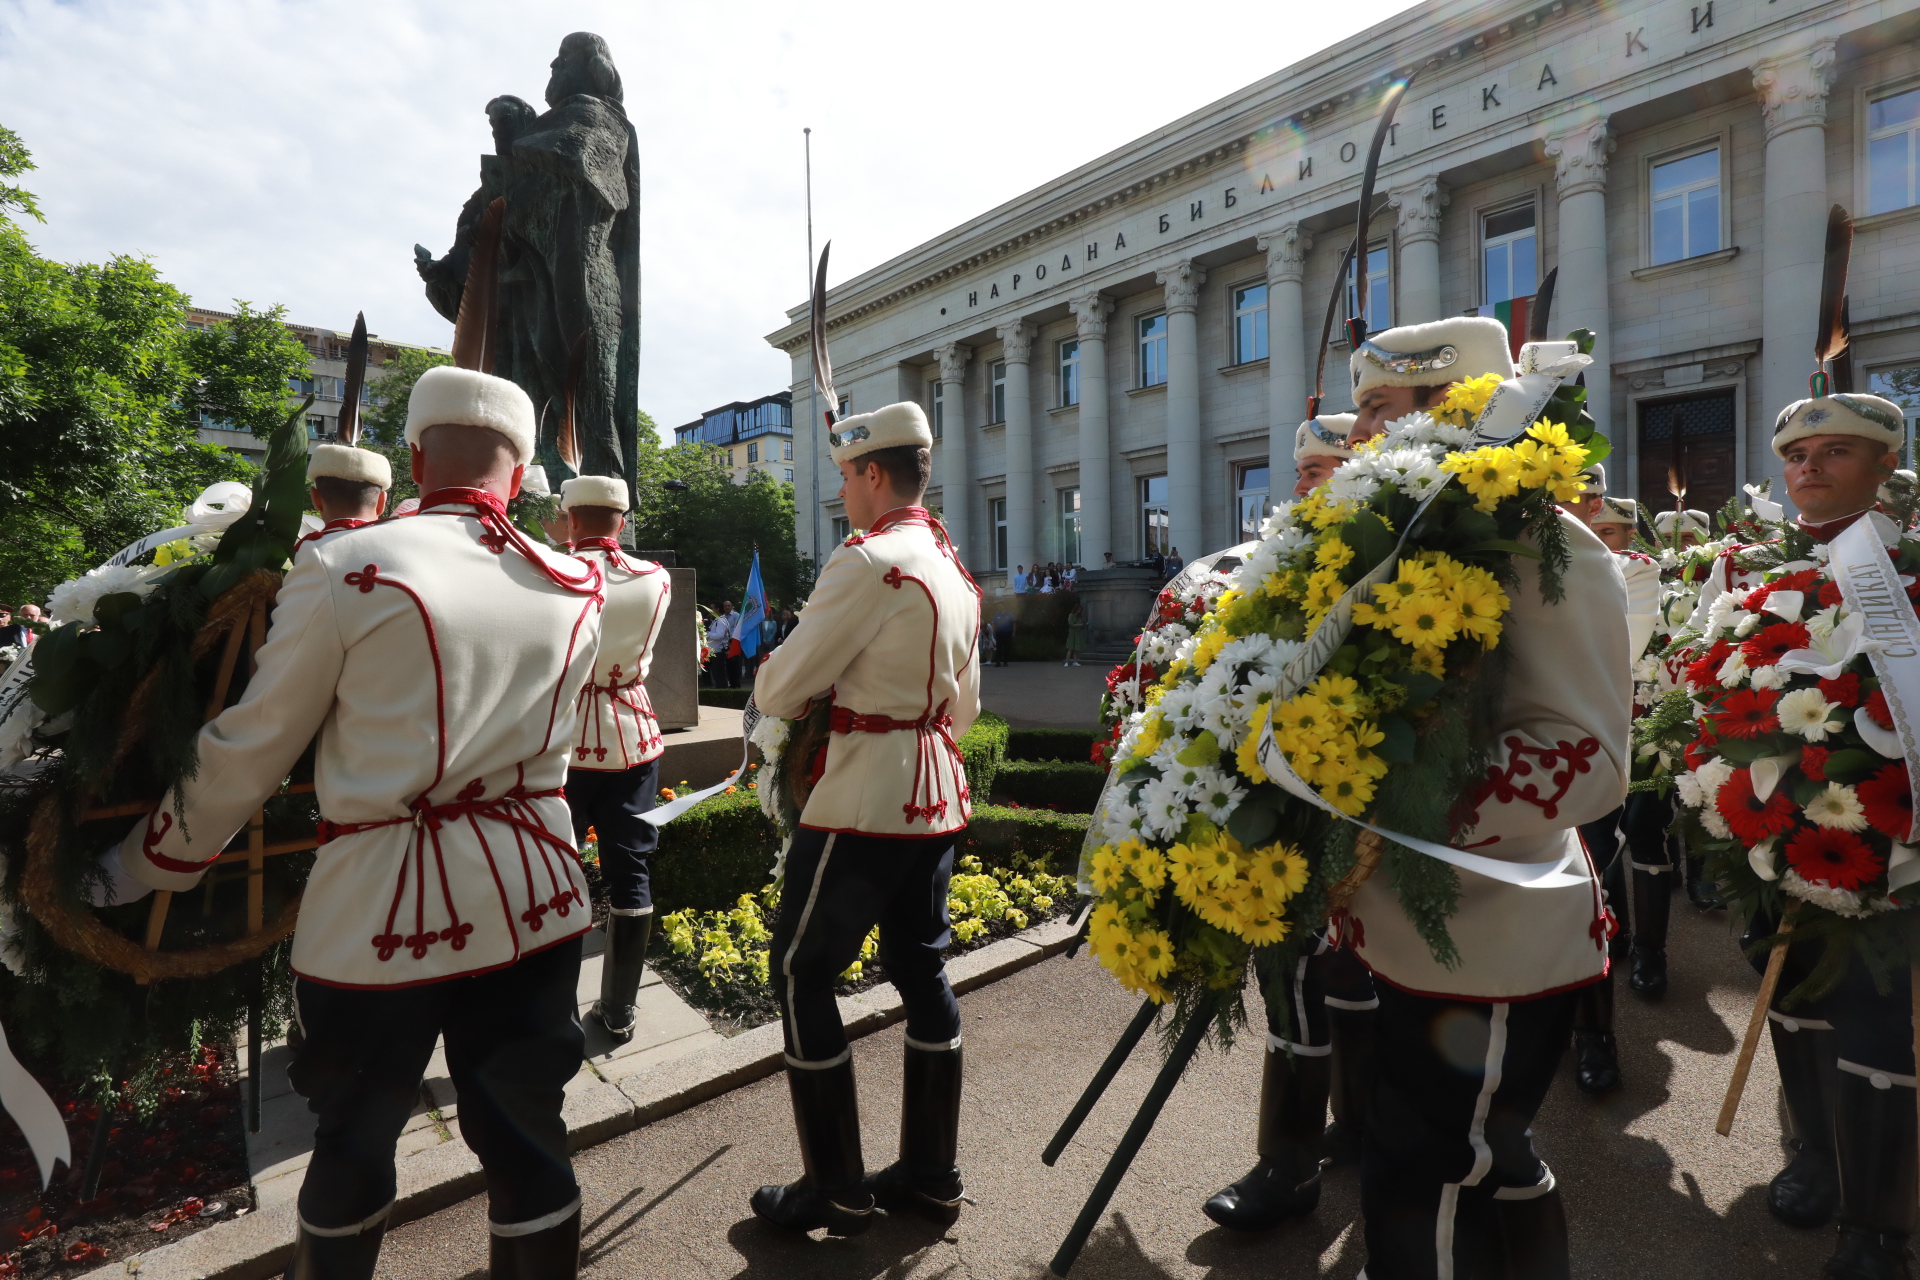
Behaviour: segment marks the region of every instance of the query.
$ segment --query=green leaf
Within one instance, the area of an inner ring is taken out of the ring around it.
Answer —
[[[1398,715],[1388,714],[1380,718],[1378,726],[1385,739],[1373,749],[1383,759],[1391,763],[1409,763],[1415,758],[1417,743],[1416,736],[1410,724]]]
[[[97,667],[105,669],[117,666],[130,656],[132,649],[131,637],[122,631],[95,630],[83,634],[80,638],[80,649],[87,661]]]
[[[49,718],[57,717],[77,705],[91,688],[90,666],[80,651],[81,624],[74,622],[56,628],[37,643],[33,649],[34,672],[30,685],[30,693],[34,701]]]
[[[1272,808],[1248,800],[1241,804],[1230,816],[1226,825],[1227,832],[1245,848],[1254,849],[1270,842],[1279,825],[1279,816]]]
[[[1736,765],[1745,766],[1765,757],[1782,753],[1777,746],[1765,739],[1754,741],[1728,738],[1720,741],[1716,749],[1721,756]]]
[[[1510,539],[1493,538],[1476,543],[1465,549],[1470,552],[1502,552],[1537,560],[1542,558],[1541,552],[1537,549]]]
[[[95,618],[104,629],[120,629],[130,626],[128,615],[140,609],[143,603],[141,596],[131,592],[118,592],[103,596],[96,602],[94,610]]]
[[[1597,340],[1597,336],[1593,330],[1583,327],[1572,331],[1567,335],[1567,339],[1577,343],[1582,354],[1591,354]]]
[[[1395,537],[1378,515],[1370,510],[1363,510],[1341,527],[1341,539],[1355,551],[1355,562],[1369,570],[1384,560],[1392,553]]]
[[[1608,438],[1596,430],[1584,443],[1588,453],[1588,464],[1601,463],[1611,456],[1612,446]]]
[[[1406,690],[1405,708],[1414,709],[1426,703],[1439,693],[1444,683],[1441,678],[1422,671],[1408,669],[1394,674],[1390,678],[1404,686]]]
[[[1838,750],[1828,757],[1823,770],[1828,779],[1848,785],[1864,780],[1889,762],[1875,753],[1855,748]]]

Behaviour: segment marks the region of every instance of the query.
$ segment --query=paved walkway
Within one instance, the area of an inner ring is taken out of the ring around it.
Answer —
[[[1157,1059],[1144,1045],[1056,1168],[1041,1166],[1038,1153],[1137,1006],[1085,955],[1045,962],[963,998],[968,1073],[961,1158],[977,1205],[946,1230],[907,1216],[887,1220],[853,1242],[796,1240],[755,1221],[745,1200],[758,1183],[799,1175],[784,1079],[772,1077],[579,1154],[575,1163],[585,1191],[587,1276],[807,1280],[1037,1280],[1148,1085]],[[1622,989],[1619,1016],[1628,1086],[1599,1103],[1577,1092],[1565,1068],[1537,1123],[1539,1145],[1567,1191],[1576,1277],[1813,1277],[1831,1245],[1831,1232],[1797,1232],[1774,1223],[1764,1209],[1765,1182],[1780,1166],[1777,1076],[1763,1047],[1732,1139],[1717,1138],[1711,1127],[1758,980],[1734,952],[1723,914],[1701,916],[1677,902],[1674,921],[1674,987],[1665,1002],[1650,1006]],[[1205,1050],[1187,1074],[1072,1274],[1085,1280],[1354,1277],[1362,1262],[1354,1170],[1333,1170],[1318,1213],[1260,1237],[1217,1230],[1199,1211],[1205,1197],[1251,1164],[1260,1036],[1251,1034],[1231,1054]],[[485,1275],[484,1200],[475,1198],[392,1233],[378,1274],[395,1280],[461,1280]],[[855,1042],[870,1164],[891,1159],[902,1031],[898,1027]]]
[[[1063,667],[1057,662],[1014,662],[1005,667],[988,667],[982,672],[982,706],[1006,719],[1014,727],[1030,728],[1051,727],[1097,730],[1098,707],[1105,690],[1105,680],[1110,664],[1090,662],[1080,667]]]

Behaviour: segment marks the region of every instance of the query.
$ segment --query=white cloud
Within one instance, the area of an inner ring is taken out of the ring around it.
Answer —
[[[22,135],[40,167],[27,177],[49,220],[28,230],[41,251],[68,261],[142,252],[201,305],[285,303],[293,320],[344,329],[361,309],[376,334],[444,346],[451,329],[425,302],[411,260],[415,241],[443,254],[490,139],[483,105],[503,92],[540,104],[549,62],[565,33],[592,29],[610,41],[643,150],[643,360],[640,401],[664,427],[687,421],[709,406],[786,387],[790,367],[763,339],[806,294],[801,127],[813,126],[816,240],[834,240],[833,282],[843,281],[1108,151],[1410,6],[1403,0],[1312,6],[1224,0],[1197,11],[1141,2],[1089,6],[995,1],[933,9],[879,3],[529,4],[522,0],[392,0],[324,5],[265,0],[0,0],[0,122]]]

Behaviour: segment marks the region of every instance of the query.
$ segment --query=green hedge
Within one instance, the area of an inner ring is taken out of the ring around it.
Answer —
[[[660,845],[650,860],[653,896],[659,915],[690,907],[704,911],[729,909],[741,893],[756,892],[768,883],[779,849],[773,826],[760,811],[756,792],[743,786],[731,794],[716,795],[660,829]]]
[[[1057,808],[1089,814],[1096,805],[1106,777],[1106,770],[1089,762],[1009,760],[1000,765],[991,796],[996,801],[1010,801],[1029,808]]]
[[[1105,737],[1096,731],[1058,728],[1017,728],[1010,731],[1007,752],[1008,759],[1016,761],[1058,761],[1078,763],[1090,763],[1092,745]]]
[[[753,692],[751,688],[739,688],[731,689],[702,687],[698,691],[698,700],[701,705],[738,709],[744,709]]]
[[[991,796],[997,775],[1006,757],[1010,730],[1006,722],[994,713],[982,711],[976,721],[955,743],[961,755],[971,794],[977,803]]]
[[[1067,876],[1077,874],[1080,853],[1090,821],[1090,815],[974,804],[971,822],[958,853],[975,855],[988,865],[1023,870],[1034,867]]]

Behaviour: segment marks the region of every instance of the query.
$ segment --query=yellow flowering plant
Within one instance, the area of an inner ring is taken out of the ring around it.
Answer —
[[[1177,646],[1155,658],[1164,667],[1113,731],[1110,783],[1095,814],[1082,867],[1082,885],[1096,896],[1086,932],[1094,953],[1126,988],[1177,1008],[1176,1022],[1204,1007],[1230,1032],[1247,967],[1288,964],[1324,917],[1327,886],[1351,866],[1356,828],[1274,783],[1258,754],[1266,730],[1296,777],[1339,813],[1444,844],[1451,835],[1449,806],[1484,769],[1491,714],[1499,707],[1503,632],[1519,582],[1518,558],[1538,560],[1540,594],[1555,601],[1569,553],[1556,504],[1579,498],[1582,470],[1608,450],[1580,409],[1585,391],[1563,386],[1537,421],[1510,443],[1484,442],[1472,430],[1502,381],[1492,374],[1455,383],[1437,404],[1393,423],[1305,498],[1276,507],[1256,541],[1224,554],[1234,559],[1200,567],[1226,583]],[[1452,868],[1389,844],[1385,855],[1404,907],[1443,962],[1453,953],[1444,925],[1458,889]],[[1315,671],[1295,670],[1309,639],[1345,599],[1352,627]]]

